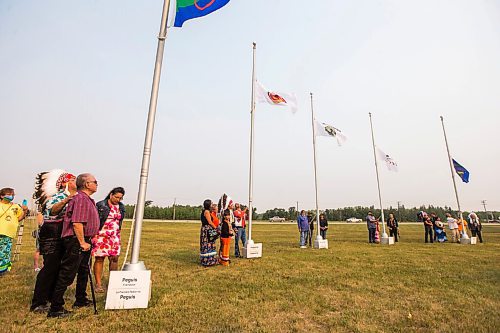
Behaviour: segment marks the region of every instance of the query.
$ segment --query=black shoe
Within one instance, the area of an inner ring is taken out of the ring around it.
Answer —
[[[64,318],[69,316],[73,313],[63,308],[62,310],[58,311],[52,311],[50,309],[47,315],[47,318]]]
[[[45,305],[40,305],[35,307],[31,307],[30,310],[31,312],[36,313],[45,313],[49,312],[50,308],[51,307],[47,304],[43,304]]]
[[[75,302],[72,307],[75,309],[85,307],[91,306],[93,304],[90,300],[86,299],[83,301],[75,301]]]

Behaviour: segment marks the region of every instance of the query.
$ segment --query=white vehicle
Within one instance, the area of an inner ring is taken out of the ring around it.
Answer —
[[[348,218],[346,221],[349,223],[355,223],[360,222],[363,220],[361,219],[357,219],[359,218],[350,217],[352,218]]]
[[[286,219],[284,218],[282,218],[278,216],[273,216],[275,217],[269,218],[269,222],[285,222]]]

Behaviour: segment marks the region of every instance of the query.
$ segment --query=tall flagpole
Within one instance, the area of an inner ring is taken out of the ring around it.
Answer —
[[[462,225],[462,236],[465,240],[469,238],[466,232],[465,231],[465,222],[463,219],[463,217],[460,204],[459,199],[456,183],[455,176],[453,169],[452,159],[450,153],[445,129],[443,116],[440,116],[440,117],[442,124],[443,131],[448,157],[450,168],[456,199],[460,217]]]
[[[373,150],[375,162],[376,174],[378,189],[379,203],[381,211],[381,215],[383,228],[383,231],[381,239],[384,238],[388,238],[385,227],[385,221],[384,212],[382,204],[381,192],[380,185],[379,176],[378,165],[375,147],[374,133],[373,129],[372,120],[372,116],[370,112],[369,115],[371,131]]]
[[[139,189],[136,206],[136,218],[134,230],[134,234],[131,257],[130,263],[125,265],[124,270],[145,270],[145,266],[143,262],[139,261],[140,243],[146,196],[147,185],[151,152],[158,95],[161,72],[167,28],[168,15],[170,0],[164,0],[157,50],[149,108],[141,169],[140,178]]]
[[[254,123],[255,101],[255,70],[256,48],[256,44],[257,43],[253,42],[253,50],[252,73],[251,106],[251,119],[250,140],[249,177],[249,203],[248,207],[249,211],[249,228],[248,241],[251,245],[253,243],[252,236],[252,228],[253,206],[253,155],[254,133]]]
[[[317,238],[318,240],[322,239],[320,232],[319,214],[318,197],[317,175],[316,149],[316,139],[315,122],[313,104],[313,94],[312,92],[310,93],[312,124],[313,145],[314,165],[314,169],[315,189],[316,209],[317,231]]]

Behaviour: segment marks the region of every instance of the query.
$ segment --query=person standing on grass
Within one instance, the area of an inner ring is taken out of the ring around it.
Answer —
[[[94,200],[90,196],[96,192],[98,187],[98,182],[92,174],[86,173],[79,175],[76,180],[77,189],[78,191],[68,204],[64,218],[62,231],[63,249],[64,251],[59,272],[51,301],[51,307],[46,317],[51,318],[68,317],[72,313],[64,308],[64,294],[69,286],[72,284],[77,274],[74,308],[90,306],[92,302],[88,300],[86,291],[89,275],[89,265],[91,245],[91,240],[99,231],[100,219]]]
[[[65,212],[68,204],[77,193],[76,181],[76,177],[70,173],[60,169],[56,169],[48,172],[43,172],[37,175],[36,187],[33,197],[43,215],[43,221],[38,233],[40,249],[40,253],[43,257],[44,263],[43,267],[37,275],[31,304],[30,311],[37,313],[46,313],[49,309],[48,303],[52,297],[57,279],[64,251],[61,236]]]
[[[432,243],[434,242],[433,233],[433,229],[434,225],[433,224],[430,216],[426,216],[424,220],[425,238],[425,243],[428,243],[430,238],[430,243]]]
[[[314,221],[313,216],[311,212],[310,211],[307,215],[308,223],[309,227],[307,236],[307,240],[306,243],[310,246],[308,247],[312,247],[312,241],[314,230]]]
[[[302,210],[300,214],[297,218],[298,229],[300,236],[300,248],[306,248],[306,244],[309,231],[309,225],[305,210]]]
[[[213,235],[217,234],[217,228],[213,223],[210,211],[212,205],[212,201],[210,199],[206,199],[203,204],[203,210],[200,217],[201,221],[200,240],[200,261],[202,266],[207,267],[216,265],[218,263],[216,247],[216,237]]]
[[[390,233],[390,237],[394,237],[394,241],[397,242],[398,242],[398,229],[399,225],[397,219],[393,216],[395,215],[391,213],[390,212],[389,217],[387,220],[387,225]]]
[[[93,267],[96,284],[95,293],[102,293],[105,291],[102,285],[102,280],[104,261],[107,256],[109,263],[109,271],[118,270],[118,262],[120,253],[121,245],[120,233],[123,220],[125,216],[125,207],[122,202],[125,192],[123,187],[114,187],[104,200],[98,202],[96,206],[99,214],[100,224],[100,228],[99,232],[92,240],[92,254],[95,258],[94,267]]]
[[[483,243],[482,235],[481,230],[482,232],[482,226],[480,222],[479,218],[476,213],[472,212],[471,212],[468,217],[469,217],[469,227],[472,233],[472,237],[478,237],[481,244],[482,243]]]
[[[214,203],[211,206],[211,213],[212,221],[216,228],[218,228],[220,221],[217,215],[218,207],[218,205]]]
[[[445,230],[444,225],[440,219],[439,217],[438,217],[435,224],[436,227],[435,232],[437,234],[436,239],[438,242],[442,243],[447,241],[446,233]]]
[[[430,217],[431,215],[431,221],[433,225],[433,229],[434,233],[433,240],[436,241],[437,239],[437,232],[438,226],[437,228],[436,223],[439,218],[438,218],[436,213],[435,212],[431,212]]]
[[[326,240],[326,236],[328,228],[328,222],[326,218],[325,214],[321,213],[319,218],[320,228],[320,233],[322,238]]]
[[[13,201],[15,196],[15,192],[13,188],[2,188],[0,191],[0,276],[11,270],[11,259],[12,239],[16,236],[19,223],[21,221],[25,218],[28,209],[27,206],[15,204]]]
[[[376,236],[377,224],[378,220],[374,217],[372,211],[369,211],[367,216],[366,219],[367,227],[369,235],[369,243],[376,243]]]
[[[460,219],[460,215],[457,220],[458,230],[459,235],[460,239],[464,237],[464,234],[466,234],[468,235],[467,227],[467,223],[465,219],[461,218]]]
[[[246,209],[242,212],[239,202],[234,205],[235,208],[233,212],[234,218],[235,241],[235,258],[243,257],[240,255],[239,240],[241,239],[242,247],[246,247],[246,223],[245,219],[246,213]]]
[[[446,216],[449,229],[452,235],[452,242],[460,242],[457,220],[455,218],[454,219],[450,213],[446,213]]]
[[[230,242],[231,238],[234,234],[230,221],[230,217],[231,215],[229,210],[225,210],[223,213],[220,230],[221,230],[220,239],[219,263],[224,266],[229,266],[230,262]]]

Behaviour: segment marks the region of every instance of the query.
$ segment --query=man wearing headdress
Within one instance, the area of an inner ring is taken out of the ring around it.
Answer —
[[[35,192],[33,196],[43,215],[43,222],[39,231],[39,236],[40,252],[43,256],[44,260],[44,265],[37,276],[30,310],[39,313],[49,311],[48,301],[51,299],[61,262],[63,252],[61,235],[63,218],[68,203],[76,193],[76,189],[75,176],[63,170],[56,169],[48,172],[40,173],[37,177]]]

